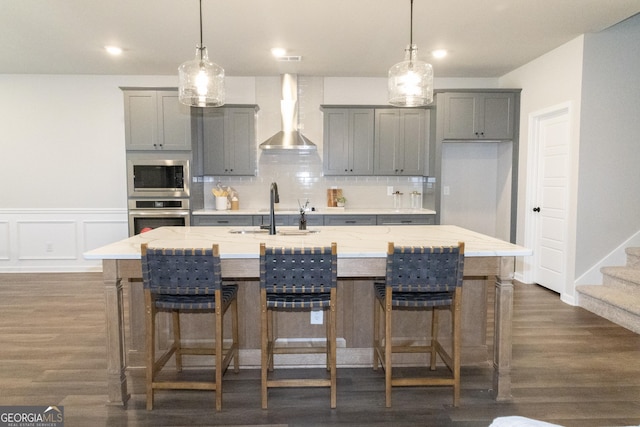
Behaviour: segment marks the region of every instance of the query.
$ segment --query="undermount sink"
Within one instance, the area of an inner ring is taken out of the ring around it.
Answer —
[[[278,229],[276,234],[283,235],[302,235],[319,233],[321,230],[302,230],[296,229],[290,228],[292,229]],[[234,234],[268,234],[270,230],[264,229],[234,229],[229,231],[229,233]]]
[[[233,229],[235,230],[230,230],[229,233],[234,234],[268,234],[270,230],[260,229]]]
[[[299,214],[299,209],[293,208],[276,208],[273,213],[280,214]],[[266,208],[267,209],[259,209],[258,212],[261,213],[270,213],[270,209]]]

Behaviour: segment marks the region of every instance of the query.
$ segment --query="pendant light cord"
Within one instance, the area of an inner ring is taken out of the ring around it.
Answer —
[[[413,50],[413,37],[412,39],[413,33],[413,0],[411,0],[410,5],[411,5],[410,10],[410,50]]]
[[[200,59],[202,62],[203,54],[203,48],[204,50],[203,43],[203,31],[202,10],[202,0],[200,0],[199,3],[199,7],[200,27],[200,44],[199,48],[200,54]]]

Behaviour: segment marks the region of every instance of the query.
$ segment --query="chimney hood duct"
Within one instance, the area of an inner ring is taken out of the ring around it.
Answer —
[[[281,110],[282,130],[260,144],[259,148],[266,152],[292,152],[307,153],[315,151],[317,146],[298,131],[297,79],[297,76],[292,74],[282,74],[281,79],[282,96],[281,105]]]

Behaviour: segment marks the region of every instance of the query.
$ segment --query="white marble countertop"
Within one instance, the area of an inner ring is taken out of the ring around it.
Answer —
[[[341,215],[435,215],[436,211],[428,209],[375,209],[353,208],[337,208],[323,207],[318,208],[314,211],[307,211],[306,215],[330,215],[334,214]],[[228,210],[221,210],[201,209],[192,211],[192,215],[269,215],[269,209],[250,209]],[[299,214],[299,210],[293,207],[283,207],[275,209],[275,214],[280,215],[288,215]]]
[[[404,226],[332,226],[310,227],[304,235],[296,227],[277,227],[278,234],[270,235],[266,232],[239,234],[232,232],[245,231],[257,231],[260,227],[161,227],[84,253],[85,259],[140,259],[140,244],[147,243],[152,247],[210,247],[214,242],[219,244],[221,258],[259,258],[259,245],[262,241],[268,245],[306,246],[329,245],[332,241],[338,244],[338,258],[385,258],[388,242],[404,245],[451,245],[461,241],[465,241],[465,257],[500,256],[532,256],[532,250],[459,227],[448,225],[406,225]]]

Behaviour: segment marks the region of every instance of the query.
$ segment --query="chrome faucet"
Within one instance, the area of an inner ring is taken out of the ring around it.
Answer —
[[[270,189],[270,216],[269,235],[276,235],[275,207],[275,203],[279,203],[279,197],[277,183],[272,181]]]

